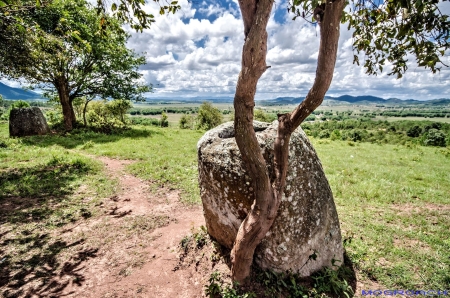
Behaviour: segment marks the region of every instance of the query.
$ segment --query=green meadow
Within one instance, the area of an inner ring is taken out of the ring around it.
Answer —
[[[345,249],[359,279],[374,282],[383,289],[448,289],[450,280],[450,147],[425,147],[413,144],[405,145],[377,144],[311,138],[323,165],[333,191],[340,219]],[[76,130],[71,133],[13,139],[8,138],[8,123],[3,121],[0,125],[0,235],[11,233],[17,235],[14,241],[5,242],[0,240],[0,259],[7,260],[0,263],[0,278],[13,268],[37,266],[37,260],[30,255],[30,251],[38,251],[41,256],[60,254],[57,246],[45,245],[35,245],[43,234],[50,238],[51,231],[66,224],[96,215],[102,198],[112,195],[116,191],[117,183],[106,175],[102,163],[96,160],[97,155],[139,161],[126,167],[128,172],[151,182],[154,187],[162,186],[179,190],[183,201],[187,204],[200,204],[197,176],[197,162],[196,143],[205,132],[201,131],[141,126],[136,126],[118,133],[109,135],[82,130]]]

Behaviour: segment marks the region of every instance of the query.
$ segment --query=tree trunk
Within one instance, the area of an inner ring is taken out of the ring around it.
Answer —
[[[279,204],[270,180],[265,160],[261,152],[253,127],[253,119],[254,97],[258,80],[266,70],[267,36],[266,28],[273,4],[273,0],[261,0],[257,3],[248,0],[244,5],[243,1],[239,1],[244,23],[246,38],[243,49],[242,58],[242,69],[239,75],[234,101],[235,115],[234,125],[235,129],[235,137],[245,166],[252,180],[255,191],[255,200],[251,210],[239,229],[231,254],[233,280],[242,283],[249,275],[255,249],[264,237],[274,220]]]
[[[72,131],[75,120],[75,116],[71,102],[69,98],[69,89],[67,80],[65,77],[61,76],[56,79],[55,84],[56,90],[57,88],[59,98],[62,108],[63,115],[65,127],[66,131]]]
[[[86,100],[86,101],[84,105],[83,112],[83,122],[85,127],[87,127],[87,124],[86,115],[88,103],[91,101],[87,99]]]
[[[72,120],[72,127],[75,128],[77,124],[76,121],[76,116],[73,106],[73,99],[70,98],[69,101],[70,108]]]
[[[258,80],[266,69],[267,35],[266,28],[273,3],[272,0],[246,1],[239,1],[244,24],[245,40],[242,56],[242,69],[239,75],[234,102],[235,112],[235,137],[246,169],[253,182],[252,186],[255,190],[255,200],[249,213],[240,227],[231,254],[233,280],[242,284],[249,275],[255,249],[269,230],[275,218],[282,197],[286,176],[289,150],[288,146],[291,134],[311,112],[320,105],[331,83],[336,60],[341,14],[345,5],[345,0],[337,0],[326,3],[325,14],[321,24],[321,38],[315,82],[304,101],[291,113],[279,115],[279,126],[278,133],[274,146],[275,178],[271,181],[266,164],[259,147],[253,127],[253,119],[254,97]]]

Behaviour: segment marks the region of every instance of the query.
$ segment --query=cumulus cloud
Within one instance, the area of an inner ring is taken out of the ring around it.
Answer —
[[[198,95],[221,96],[232,96],[240,69],[242,48],[244,40],[242,21],[239,14],[237,0],[221,0],[196,2],[181,0],[182,12],[174,15],[158,17],[152,28],[141,33],[133,33],[128,45],[138,52],[145,52],[147,64],[142,67],[146,79],[155,85],[156,91],[152,96],[163,96],[180,97]],[[268,43],[267,64],[271,66],[262,77],[258,85],[257,99],[270,98],[280,96],[305,96],[315,79],[320,29],[300,19],[291,22],[292,17],[286,11],[285,0],[275,7],[268,25]],[[413,60],[406,75],[400,81],[384,73],[377,76],[366,76],[364,68],[353,64],[352,34],[342,25],[337,63],[332,84],[328,95],[372,95],[385,97],[428,99],[446,96],[445,92],[450,88],[450,70],[444,69],[437,75],[417,67]],[[150,3],[145,9],[157,15],[158,7]],[[442,9],[448,9],[449,4],[442,4]],[[443,61],[450,64],[448,54]]]
[[[146,11],[157,16],[152,28],[139,33],[127,29],[132,35],[127,45],[138,53],[144,53],[147,62],[141,69],[145,80],[154,85],[155,91],[150,97],[184,97],[201,95],[206,96],[233,96],[241,64],[241,54],[244,41],[243,24],[240,16],[238,0],[219,0],[199,1],[179,0],[182,10],[174,15],[159,16],[159,6],[152,1],[144,7]],[[311,25],[300,18],[294,21],[286,9],[286,1],[282,0],[275,5],[268,26],[268,43],[267,64],[271,66],[260,79],[256,99],[264,99],[282,96],[304,96],[312,85],[315,77],[320,33],[318,26]],[[363,67],[353,64],[352,35],[346,25],[342,25],[338,56],[333,80],[328,95],[337,96],[345,94],[356,95],[372,95],[387,98],[391,97],[425,99],[447,97],[450,89],[450,69],[444,67],[437,75],[416,66],[414,59],[410,59],[409,69],[404,77],[399,80],[387,74],[388,70],[377,76],[367,76]],[[443,13],[450,14],[450,4],[441,1],[440,8]],[[447,53],[442,62],[450,65],[450,53]]]

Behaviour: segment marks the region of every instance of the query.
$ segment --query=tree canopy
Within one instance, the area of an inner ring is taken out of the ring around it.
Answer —
[[[114,18],[98,14],[96,9],[83,0],[56,0],[47,5],[24,11],[20,11],[16,16],[20,16],[20,21],[28,26],[22,28],[20,24],[10,25],[18,30],[25,30],[27,34],[15,36],[0,47],[0,72],[2,76],[12,79],[22,78],[32,85],[57,94],[62,105],[66,129],[71,130],[75,120],[72,103],[75,98],[86,96],[88,97],[119,98],[129,100],[141,100],[140,94],[151,90],[151,87],[139,82],[142,75],[138,71],[138,67],[145,62],[145,58],[138,55],[126,47],[126,42],[129,36],[121,27],[123,23]],[[24,55],[16,55],[17,51]]]
[[[396,1],[392,0],[350,0],[342,14],[342,23],[348,24],[348,28],[353,30],[354,63],[360,65],[359,54],[364,52],[364,66],[369,74],[375,75],[383,71],[384,66],[388,63],[391,70],[389,74],[401,78],[408,68],[408,59],[415,58],[418,66],[428,68],[434,73],[446,65],[441,59],[449,48],[450,44],[450,17],[442,13],[438,5],[440,0],[429,0],[425,1],[407,0]],[[318,22],[325,12],[324,7],[325,1],[315,0],[290,0],[288,9],[295,14],[294,19],[301,17],[308,19],[312,17],[313,22]]]

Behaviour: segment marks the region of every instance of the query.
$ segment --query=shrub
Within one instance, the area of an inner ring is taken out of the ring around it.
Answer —
[[[28,102],[21,100],[17,100],[19,101],[15,101],[7,107],[0,107],[0,120],[9,120],[9,116],[12,109],[15,108],[25,108],[30,107],[30,104]],[[2,106],[5,105],[5,102],[3,102],[3,98],[1,102]]]
[[[342,137],[340,130],[335,129],[335,131],[334,129],[330,136],[331,140],[340,140]]]
[[[268,114],[261,109],[255,109],[254,112],[254,119],[259,121],[266,122],[273,122],[276,118],[274,115]]]
[[[48,110],[45,114],[46,118],[50,125],[56,125],[59,123],[63,122],[63,116],[60,110],[52,109],[53,110]]]
[[[198,112],[196,129],[201,129],[208,130],[217,126],[222,123],[223,119],[222,113],[216,108],[215,108],[210,104],[212,103],[204,102],[200,107]]]
[[[308,116],[304,121],[315,121],[316,120],[316,116],[312,114]]]
[[[359,141],[361,141],[363,138],[363,132],[359,130],[355,129],[353,129],[346,133],[346,139],[354,142]]]
[[[133,106],[129,100],[119,99],[115,99],[107,103],[107,108],[113,117],[120,120],[121,122],[125,124],[126,120],[125,115],[128,109],[129,109]]]
[[[440,130],[433,128],[431,128],[425,135],[425,137],[422,143],[426,146],[436,146],[445,147],[446,145],[446,135]]]
[[[164,112],[162,112],[161,117],[160,126],[163,127],[167,127],[169,126],[168,117],[166,113]]]
[[[406,131],[407,136],[412,137],[419,137],[421,135],[422,131],[422,129],[417,125],[415,125],[411,127],[407,130],[407,133]]]
[[[184,114],[181,118],[179,122],[179,127],[182,129],[193,129],[194,127],[194,117],[191,115]]]
[[[153,126],[161,126],[160,120],[158,119],[152,118],[136,117],[132,117],[131,119],[131,123],[134,125]]]
[[[319,138],[323,139],[325,138],[329,138],[330,136],[330,131],[327,129],[320,131],[318,135]]]
[[[102,101],[93,101],[89,103],[88,108],[87,115],[88,124],[92,127],[102,132],[109,133],[118,128],[126,128],[126,124],[116,117],[111,111],[106,100]]]
[[[17,100],[19,101],[15,101],[11,106],[11,109],[18,108],[25,108],[30,107],[30,104],[28,102],[21,100]]]

